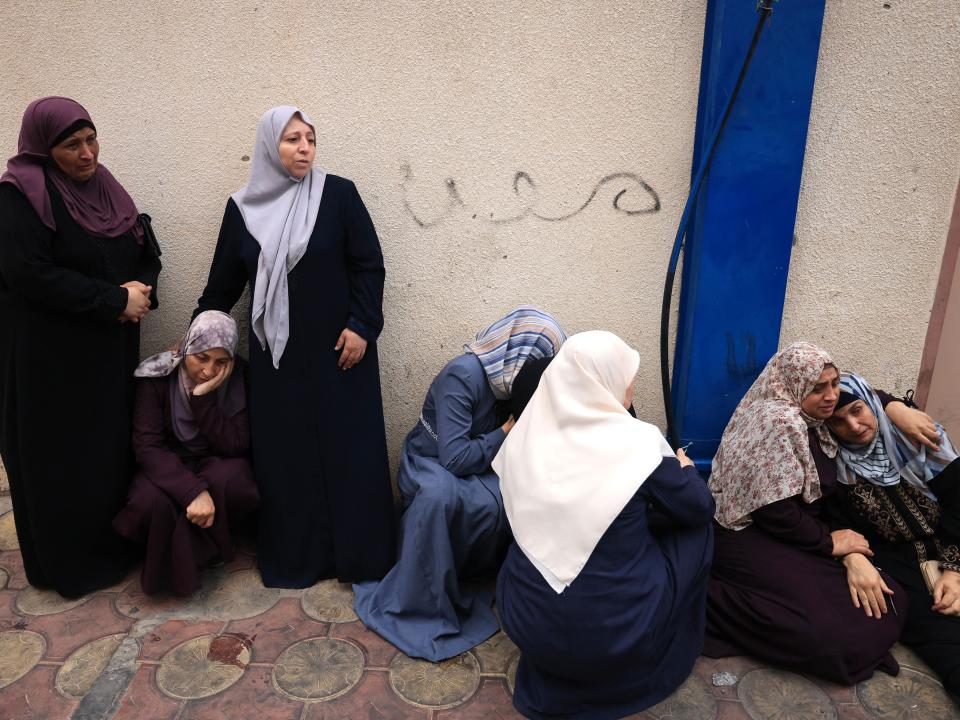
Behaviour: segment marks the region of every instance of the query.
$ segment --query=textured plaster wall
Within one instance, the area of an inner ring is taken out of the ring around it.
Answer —
[[[880,387],[901,392],[915,387],[960,169],[960,5],[932,0],[829,0],[824,24],[782,330],[781,343],[803,338],[821,342],[843,366],[858,370]]]
[[[474,332],[519,302],[535,303],[555,313],[570,332],[600,327],[618,332],[642,352],[636,403],[641,416],[660,423],[657,334],[663,271],[689,181],[705,4],[702,0],[547,2],[302,2],[263,0],[152,3],[6,0],[0,7],[0,151],[13,153],[21,114],[28,101],[45,94],[68,94],[88,106],[101,133],[101,157],[153,219],[165,251],[160,310],[144,322],[143,353],[161,349],[183,330],[203,285],[227,196],[245,183],[257,117],[271,105],[300,104],[318,124],[318,164],[356,182],[378,228],[387,264],[386,321],[380,347],[387,434],[394,457],[434,374]],[[915,376],[960,155],[957,10],[939,2],[831,2],[825,28],[783,337],[821,339],[846,360],[878,373],[892,323],[905,339],[896,369],[879,375],[898,390]],[[853,259],[863,280],[852,287],[844,258]]]

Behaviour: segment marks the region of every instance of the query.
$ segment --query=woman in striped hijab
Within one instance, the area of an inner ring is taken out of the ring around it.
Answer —
[[[909,600],[901,641],[912,649],[939,674],[948,691],[960,696],[960,461],[956,450],[942,426],[935,423],[937,438],[932,447],[913,442],[887,417],[881,396],[858,374],[844,374],[841,378],[838,404],[827,424],[838,441],[837,468],[839,488],[829,502],[837,521],[862,533],[869,541],[874,564],[889,573],[906,592]],[[878,575],[870,561],[861,560],[866,572]]]
[[[510,538],[497,476],[489,466],[515,421],[505,408],[515,383],[535,387],[537,378],[527,376],[543,371],[544,364],[536,361],[554,356],[566,337],[558,322],[548,314],[531,306],[520,306],[476,335],[465,347],[466,352],[447,363],[431,384],[416,425],[405,440],[397,481],[405,509],[401,522],[401,545],[397,563],[382,581],[356,584],[355,610],[362,621],[409,656],[438,661],[457,655],[486,640],[500,628],[491,608],[492,594],[472,591],[462,582],[490,580],[495,576]]]

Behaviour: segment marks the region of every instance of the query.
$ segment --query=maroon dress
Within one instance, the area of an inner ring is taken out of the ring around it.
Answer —
[[[231,561],[234,552],[231,531],[256,510],[259,499],[249,459],[249,427],[246,407],[230,415],[219,406],[216,393],[190,398],[191,407],[206,448],[200,451],[187,449],[174,434],[171,417],[169,383],[178,381],[176,372],[168,377],[138,379],[133,424],[133,447],[138,468],[128,495],[127,505],[114,519],[113,526],[121,536],[147,545],[141,580],[142,590],[150,595],[163,590],[183,595],[195,592],[200,586],[200,569],[215,563]],[[186,508],[204,489],[210,493],[215,507],[214,522],[210,528],[202,529],[187,519]],[[238,357],[231,381],[243,383],[247,365]]]
[[[798,496],[781,500],[752,512],[753,524],[736,532],[715,524],[715,555],[708,589],[706,634],[703,654],[712,657],[748,654],[775,665],[849,685],[870,677],[877,668],[895,675],[900,669],[889,650],[899,637],[907,616],[907,595],[887,573],[881,570],[885,582],[894,592],[895,613],[887,599],[889,612],[880,619],[868,618],[862,609],[853,606],[847,583],[845,566],[831,555],[833,544],[830,532],[837,528],[829,526],[826,502],[837,490],[836,463],[822,451],[814,431],[809,432],[810,448],[817,467],[822,493],[821,499],[807,504]]]

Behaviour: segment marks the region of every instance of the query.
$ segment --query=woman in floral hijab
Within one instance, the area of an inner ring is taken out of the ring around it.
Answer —
[[[823,501],[837,490],[836,444],[824,424],[838,402],[840,374],[835,363],[823,349],[802,341],[777,352],[738,405],[725,431],[713,463],[710,487],[717,505],[715,555],[708,597],[705,654],[716,657],[746,653],[777,665],[849,685],[870,677],[877,668],[896,674],[899,667],[888,651],[899,636],[905,619],[906,595],[886,573],[866,572],[861,564],[873,554],[866,539],[857,532],[829,522]]]

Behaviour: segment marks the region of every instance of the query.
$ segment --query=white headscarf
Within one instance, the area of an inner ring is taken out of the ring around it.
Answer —
[[[603,534],[663,458],[675,456],[657,427],[632,418],[621,402],[639,367],[639,354],[615,335],[604,331],[589,331],[569,337],[542,376],[538,388],[492,463],[500,479],[506,512],[518,546],[556,592],[561,593],[580,573]]]
[[[263,349],[269,346],[274,366],[278,366],[289,336],[289,306],[287,276],[304,254],[315,224],[326,175],[324,171],[313,167],[302,180],[292,177],[280,161],[278,147],[284,129],[295,113],[315,130],[313,122],[295,106],[279,106],[264,113],[258,125],[248,184],[232,196],[242,215],[247,229],[261,247],[252,306],[252,328]]]

